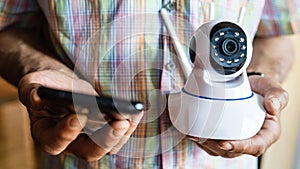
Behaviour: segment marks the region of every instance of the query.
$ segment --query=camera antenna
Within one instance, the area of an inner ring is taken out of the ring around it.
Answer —
[[[172,3],[170,2],[165,5],[164,5],[160,11],[161,16],[163,20],[169,34],[173,42],[173,45],[177,54],[177,58],[183,71],[185,77],[187,80],[189,76],[192,71],[192,67],[189,62],[188,59],[188,58],[176,34],[176,32],[172,23],[170,20],[169,16],[168,11],[175,9],[175,3]]]
[[[209,3],[209,18],[210,20],[214,20],[215,18],[215,5],[214,0],[211,0]]]
[[[245,15],[246,11],[246,7],[248,3],[248,0],[244,0],[244,1],[241,6],[237,20],[237,23],[240,25],[242,25]]]

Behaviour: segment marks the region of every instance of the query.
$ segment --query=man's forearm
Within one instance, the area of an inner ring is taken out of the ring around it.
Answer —
[[[20,78],[27,74],[31,72],[53,68],[58,70],[64,68],[62,64],[50,57],[47,53],[48,53],[42,45],[40,45],[39,38],[32,36],[31,32],[26,32],[19,30],[9,30],[7,31],[0,32],[0,75],[2,76],[11,83],[17,86]]]
[[[288,72],[292,65],[294,56],[294,49],[293,44],[292,35],[288,36],[283,36],[263,38],[256,38],[254,42],[253,49],[253,57],[251,62],[248,68],[248,71],[255,71],[264,73],[267,76],[274,78],[280,82],[282,82],[285,78]]]

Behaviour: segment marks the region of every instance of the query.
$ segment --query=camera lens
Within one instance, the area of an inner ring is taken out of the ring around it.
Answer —
[[[238,49],[238,44],[235,40],[231,39],[225,39],[222,45],[222,49],[225,55],[226,54],[228,56],[234,55],[237,51]]]

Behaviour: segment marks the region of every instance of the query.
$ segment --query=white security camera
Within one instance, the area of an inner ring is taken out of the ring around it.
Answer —
[[[263,105],[263,97],[253,92],[250,86],[246,71],[246,69],[251,60],[252,54],[252,42],[248,38],[247,34],[242,27],[235,23],[230,21],[213,21],[202,25],[196,32],[191,40],[190,47],[190,57],[194,64],[194,68],[189,76],[185,85],[181,90],[172,92],[169,97],[169,106],[170,118],[174,126],[181,132],[188,135],[204,138],[215,139],[236,140],[245,139],[253,136],[260,130],[265,118],[265,111]]]

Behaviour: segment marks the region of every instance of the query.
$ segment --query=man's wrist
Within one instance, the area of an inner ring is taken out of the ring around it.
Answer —
[[[0,75],[4,77],[8,81],[14,85],[17,86],[20,80],[23,76],[32,72],[52,69],[60,71],[66,73],[73,73],[70,69],[59,61],[50,56],[48,49],[44,47],[39,43],[37,38],[31,38],[29,33],[23,32],[23,33],[18,30],[11,30],[13,31],[8,30],[0,33]]]

